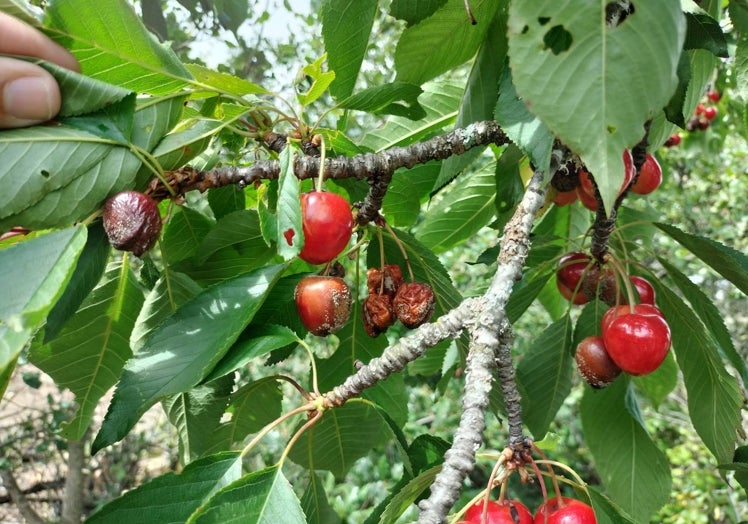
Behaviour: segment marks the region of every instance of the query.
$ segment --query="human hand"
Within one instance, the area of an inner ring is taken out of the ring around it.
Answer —
[[[59,112],[61,101],[59,87],[51,74],[37,65],[28,62],[7,57],[0,57],[0,128],[10,128],[28,126],[49,120]],[[0,13],[0,54],[11,54],[38,57],[74,71],[81,71],[78,62],[69,52],[34,28],[7,14]]]

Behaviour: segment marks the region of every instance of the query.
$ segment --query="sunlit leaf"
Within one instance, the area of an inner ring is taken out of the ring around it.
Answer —
[[[279,192],[276,208],[277,218],[276,222],[277,232],[275,236],[277,240],[278,252],[284,260],[288,260],[296,256],[304,246],[304,236],[302,226],[301,209],[299,191],[299,182],[294,173],[294,156],[292,147],[287,147],[281,152],[280,159]]]

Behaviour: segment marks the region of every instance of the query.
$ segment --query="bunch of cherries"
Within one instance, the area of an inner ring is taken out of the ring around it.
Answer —
[[[499,502],[491,500],[485,501],[480,501],[468,508],[459,524],[597,524],[595,513],[591,506],[579,500],[566,497],[557,497],[548,500],[538,507],[534,516],[527,506],[518,501],[506,499]],[[483,517],[485,511],[485,521]]]
[[[721,98],[719,91],[713,89],[707,92],[705,97],[696,107],[693,115],[686,124],[685,128],[689,132],[693,132],[704,131],[710,127],[711,123],[718,115],[718,111],[715,105]],[[674,147],[680,145],[682,138],[678,133],[674,133],[662,144],[666,147]]]

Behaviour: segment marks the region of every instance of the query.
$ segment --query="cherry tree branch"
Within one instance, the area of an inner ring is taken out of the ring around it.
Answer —
[[[368,153],[350,157],[328,158],[325,163],[325,178],[337,179],[354,178],[369,181],[370,191],[363,203],[359,205],[358,222],[364,224],[376,218],[394,172],[403,167],[408,168],[433,160],[440,160],[463,153],[475,147],[490,144],[504,145],[510,141],[495,121],[477,122],[442,135],[405,147],[393,147],[377,153]],[[211,188],[235,184],[242,186],[253,184],[265,179],[274,179],[279,176],[280,166],[277,160],[259,162],[247,167],[223,166],[207,171],[200,171],[190,167],[186,167],[166,173],[166,179],[173,192],[180,195],[192,190],[203,192]],[[318,177],[320,158],[313,156],[296,157],[294,171],[299,180]],[[171,193],[158,178],[151,180],[148,193],[157,200],[171,197]]]
[[[9,469],[0,468],[0,479],[5,487],[11,499],[15,504],[26,522],[30,524],[45,524],[45,522],[33,508],[23,492],[18,485],[15,478]]]

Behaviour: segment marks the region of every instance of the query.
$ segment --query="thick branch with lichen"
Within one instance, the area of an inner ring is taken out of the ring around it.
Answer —
[[[393,173],[403,167],[408,168],[433,160],[440,160],[463,153],[472,148],[489,144],[506,144],[509,140],[496,122],[488,121],[475,123],[428,140],[405,147],[393,147],[377,153],[368,153],[351,157],[328,158],[325,163],[325,177],[333,179],[355,178],[369,181],[371,188],[368,196],[359,207],[358,220],[362,225],[377,217]],[[279,161],[274,160],[258,162],[246,167],[226,166],[202,171],[187,167],[166,173],[166,180],[171,189],[165,187],[159,179],[152,180],[148,192],[154,199],[168,199],[173,193],[180,195],[192,190],[205,191],[212,188],[235,184],[242,186],[253,184],[265,179],[276,179],[280,171]],[[294,172],[299,179],[315,178],[319,175],[320,158],[312,156],[306,156],[295,159]]]

